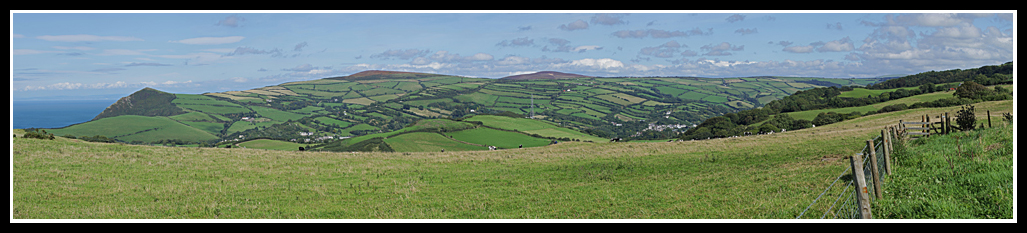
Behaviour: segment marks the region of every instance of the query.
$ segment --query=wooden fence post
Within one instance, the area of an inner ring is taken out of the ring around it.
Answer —
[[[891,140],[890,136],[886,130],[882,130],[881,132],[882,134],[882,138],[884,138],[882,145],[884,148],[883,153],[884,151],[885,166],[885,170],[887,175],[891,175],[891,166],[890,162],[891,146]]]
[[[947,135],[949,132],[949,117],[947,112],[944,113],[944,118],[942,121],[942,133]]]
[[[869,200],[868,192],[862,167],[863,168],[862,159],[859,153],[858,153],[850,157],[850,163],[852,167],[853,173],[854,184],[856,184],[856,191],[857,196],[856,200],[859,211],[860,218],[865,219],[872,219]]]
[[[992,128],[992,126],[990,114],[990,110],[987,111],[988,127],[991,128]]]
[[[874,140],[867,140],[867,145],[871,167],[872,179],[875,195],[877,199],[881,199],[882,197],[881,187],[880,180],[879,166],[876,154],[876,150],[874,144]]]

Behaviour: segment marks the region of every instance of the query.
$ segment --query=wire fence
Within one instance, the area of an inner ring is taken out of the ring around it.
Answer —
[[[820,219],[857,219],[861,217],[857,200],[857,193],[860,189],[856,187],[855,177],[851,172],[853,166],[849,166],[838,176],[834,180],[819,196],[796,217],[796,219],[816,217],[811,215],[805,215],[812,210],[815,212],[824,211],[820,216]],[[871,163],[870,146],[865,146],[859,151],[863,166],[858,169],[862,170],[864,179],[869,194],[872,194],[876,192],[873,179],[873,163]],[[882,176],[885,175],[887,161],[884,155],[885,151],[885,141],[883,137],[877,136],[872,139],[873,149],[877,159],[876,163],[878,167],[878,174]],[[819,202],[824,195],[836,197],[833,202]],[[872,204],[876,198],[875,195],[868,195]]]

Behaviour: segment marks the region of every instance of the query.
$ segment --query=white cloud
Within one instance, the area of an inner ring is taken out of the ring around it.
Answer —
[[[814,50],[814,46],[812,45],[808,45],[810,46],[792,46],[783,48],[782,51],[790,52],[795,53],[810,53]]]
[[[246,38],[242,36],[229,36],[227,37],[204,37],[192,38],[174,41],[168,41],[172,43],[177,43],[197,45],[212,45],[233,43],[238,42]]]
[[[38,36],[35,38],[49,41],[66,42],[88,42],[111,41],[143,41],[143,39],[133,37],[117,36],[100,36],[92,35],[81,34],[77,35],[60,35],[54,36],[50,35]]]
[[[580,46],[576,47],[573,49],[571,49],[571,51],[578,52],[584,52],[590,50],[601,50],[602,48],[601,46],[593,45],[586,45],[584,46]]]
[[[819,52],[841,52],[850,51],[854,50],[854,46],[852,40],[847,37],[839,40],[831,41],[825,43],[816,50]]]
[[[605,69],[620,68],[625,66],[622,62],[608,58],[598,59],[584,58],[586,59],[575,60],[571,61],[570,65],[575,66],[582,66],[600,69]]]

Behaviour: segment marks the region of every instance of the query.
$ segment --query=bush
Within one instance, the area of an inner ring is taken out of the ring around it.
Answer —
[[[35,129],[32,131],[27,131],[23,136],[23,138],[32,138],[43,139],[52,140],[56,137],[51,133],[48,134],[45,130],[40,131],[39,129]]]
[[[970,105],[961,106],[961,110],[957,111],[957,117],[956,121],[959,126],[961,130],[971,130],[975,128],[976,119],[974,106]]]

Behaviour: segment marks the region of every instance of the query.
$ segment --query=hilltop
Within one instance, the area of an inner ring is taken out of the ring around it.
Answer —
[[[128,96],[120,98],[118,101],[111,105],[91,120],[96,120],[104,118],[125,115],[156,116],[170,116],[184,113],[186,112],[170,103],[176,98],[174,94],[163,92],[147,87]]]
[[[369,70],[356,73],[351,75],[339,77],[326,78],[332,80],[366,80],[389,79],[412,79],[430,77],[440,75],[434,74],[411,72],[390,71],[374,70]]]
[[[575,74],[566,73],[551,71],[543,71],[529,74],[525,74],[509,76],[500,78],[506,80],[526,80],[547,79],[545,80],[554,79],[561,79],[584,78],[592,78],[591,76],[587,76]]]

